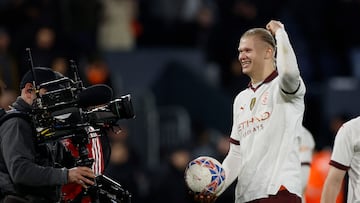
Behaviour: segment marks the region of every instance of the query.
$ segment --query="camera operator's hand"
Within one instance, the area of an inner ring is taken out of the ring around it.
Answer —
[[[95,176],[94,172],[88,167],[75,167],[70,169],[69,168],[68,177],[68,183],[76,183],[81,185],[85,188],[90,185],[94,185],[95,184],[93,180],[94,180]]]

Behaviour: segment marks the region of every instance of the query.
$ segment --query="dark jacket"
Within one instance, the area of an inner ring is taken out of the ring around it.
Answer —
[[[63,147],[56,143],[37,145],[35,139],[36,135],[34,129],[29,121],[23,118],[18,117],[14,117],[5,121],[0,127],[0,191],[2,195],[7,194],[15,194],[19,196],[37,198],[42,199],[42,202],[55,202],[59,200],[60,196],[60,186],[67,183],[67,178],[68,170],[64,168],[55,168],[55,164]],[[16,110],[25,113],[29,113],[32,107],[21,98],[19,96],[13,105]]]

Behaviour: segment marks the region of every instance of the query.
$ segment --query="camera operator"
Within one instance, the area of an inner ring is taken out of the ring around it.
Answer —
[[[8,119],[3,122],[0,127],[0,203],[21,202],[34,202],[38,203],[57,202],[60,200],[61,186],[68,183],[76,183],[86,187],[89,185],[94,185],[94,181],[95,175],[91,169],[87,167],[76,167],[68,169],[64,168],[57,168],[55,164],[64,161],[65,155],[63,146],[60,142],[55,142],[38,145],[35,140],[36,133],[31,121],[23,117],[14,116]],[[13,110],[24,114],[25,115],[30,115],[34,103],[37,96],[43,94],[48,90],[41,88],[39,94],[35,93],[35,88],[33,85],[33,78],[30,71],[23,76],[20,84],[21,94],[12,105]],[[34,68],[36,83],[39,84],[57,79],[62,76],[48,68],[39,68]]]

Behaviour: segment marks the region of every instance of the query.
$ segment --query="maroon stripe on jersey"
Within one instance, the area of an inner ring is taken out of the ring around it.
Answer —
[[[236,145],[240,145],[240,142],[239,141],[232,138],[229,138],[229,142]]]
[[[265,83],[267,83],[271,81],[278,76],[278,73],[275,69],[262,83],[255,88],[253,87],[252,86],[251,82],[249,82],[248,87],[249,88],[253,90],[254,92],[261,86]]]
[[[302,167],[303,166],[307,166],[305,165],[310,166],[311,166],[311,163],[309,162],[301,162]]]
[[[335,161],[331,160],[330,160],[329,164],[335,167],[335,168],[339,168],[338,169],[347,171],[347,170],[351,168],[348,166],[343,165]]]
[[[295,94],[300,88],[301,83],[300,82],[297,88],[294,92],[288,92],[282,89],[281,89],[284,93],[289,94]]]
[[[278,75],[278,73],[275,69],[263,82],[263,83],[267,83],[271,81],[277,77]]]
[[[291,193],[285,188],[284,190],[279,190],[279,192],[277,194],[273,195],[268,195],[270,196],[266,198],[262,198],[250,201],[247,203],[277,203],[281,202],[282,203],[286,202],[286,203],[290,202],[297,203],[301,203],[301,198],[295,194]]]

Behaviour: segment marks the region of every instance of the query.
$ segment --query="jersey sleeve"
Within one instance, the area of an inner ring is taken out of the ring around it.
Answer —
[[[239,174],[241,170],[241,161],[240,150],[240,146],[235,144],[231,143],[228,155],[226,156],[222,164],[223,167],[225,172],[225,179],[224,186],[221,191],[217,194],[218,196],[220,195],[232,184]]]
[[[301,136],[300,149],[300,156],[301,164],[304,165],[310,165],[312,161],[312,157],[315,146],[315,142],[312,135],[307,129],[303,128],[301,132],[302,132]]]
[[[300,70],[299,72],[296,56],[292,47],[289,39],[287,34],[285,30],[281,28],[276,31],[275,36],[276,41],[277,45],[277,53],[276,60],[277,70],[279,74],[280,80],[280,86],[282,90],[286,93],[292,94],[296,92],[299,88],[301,84],[300,75]]]
[[[218,196],[224,192],[232,183],[237,177],[240,171],[241,162],[240,149],[240,140],[237,129],[238,117],[237,115],[241,112],[241,108],[238,103],[239,101],[239,95],[235,98],[233,106],[233,123],[232,130],[229,141],[230,143],[230,147],[229,152],[225,158],[222,164],[223,167],[225,172],[225,180],[224,184],[225,184],[221,191],[217,194]]]
[[[351,125],[348,124],[350,123],[345,123],[339,130],[335,138],[335,140],[332,154],[330,164],[339,169],[345,170],[349,167],[354,154],[354,146],[352,140],[352,134]]]

